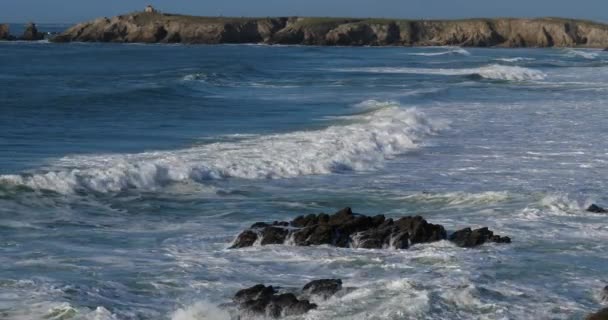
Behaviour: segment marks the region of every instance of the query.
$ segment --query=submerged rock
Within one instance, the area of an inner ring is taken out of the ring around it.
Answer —
[[[23,34],[20,39],[20,40],[31,41],[43,40],[44,38],[44,34],[39,32],[35,23],[29,23],[26,27],[26,28]]]
[[[483,244],[487,242],[504,243],[510,243],[511,239],[508,237],[503,237],[498,235],[494,235],[493,232],[486,227],[473,230],[471,228],[467,228],[457,231],[450,235],[449,240],[453,242],[457,245],[461,247],[474,247]]]
[[[586,211],[594,213],[608,213],[608,209],[606,209],[595,204],[591,204],[586,210]]]
[[[448,238],[444,226],[429,223],[423,218],[419,216],[407,216],[395,220],[382,215],[368,216],[353,213],[350,208],[345,208],[331,215],[324,214],[300,216],[289,222],[280,222],[276,221],[271,224],[262,222],[255,223],[249,228],[237,236],[231,248],[239,248],[251,246],[255,244],[265,245],[270,244],[290,244],[298,246],[329,245],[344,248],[387,249],[385,248],[406,249],[413,244],[436,242]],[[459,246],[468,247],[480,245],[486,242],[510,243],[510,238],[495,235],[487,227],[475,230],[468,228],[456,232],[449,238]]]
[[[608,308],[605,308],[595,313],[591,314],[584,319],[589,320],[608,320]]]

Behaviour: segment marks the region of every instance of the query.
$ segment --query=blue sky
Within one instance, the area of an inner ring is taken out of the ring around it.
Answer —
[[[0,22],[21,22],[32,21],[40,23],[57,22],[71,23],[103,16],[112,16],[141,9],[149,3],[166,12],[213,16],[217,15],[232,16],[339,16],[362,17],[413,18],[453,18],[506,16],[521,17],[558,16],[608,21],[608,0],[145,0],[108,0],[104,1],[94,0],[0,0],[2,7],[0,11]]]

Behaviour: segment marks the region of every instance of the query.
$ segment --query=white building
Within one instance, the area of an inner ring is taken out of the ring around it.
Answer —
[[[145,9],[145,12],[148,13],[155,13],[157,12],[155,8],[151,5],[147,5]]]

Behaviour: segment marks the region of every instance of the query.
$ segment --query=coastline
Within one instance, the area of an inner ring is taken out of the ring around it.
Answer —
[[[412,20],[286,17],[272,18],[242,18],[202,17],[157,13],[138,12],[109,18],[101,18],[78,24],[50,40],[54,42],[95,42],[150,43],[216,44],[318,45],[325,46],[443,46],[520,48],[539,47],[559,47],[608,48],[608,25],[590,21],[556,18],[517,19],[513,18],[450,20]]]

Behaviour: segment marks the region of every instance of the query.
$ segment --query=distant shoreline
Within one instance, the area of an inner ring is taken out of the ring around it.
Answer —
[[[521,48],[566,47],[608,48],[608,25],[592,21],[558,18],[541,18],[529,19],[507,18],[448,20],[416,20],[288,17],[266,18],[202,17],[170,14],[138,12],[109,18],[101,18],[78,24],[50,40],[54,42],[108,42],[131,43],[236,44],[265,44],[343,46],[444,46]]]

